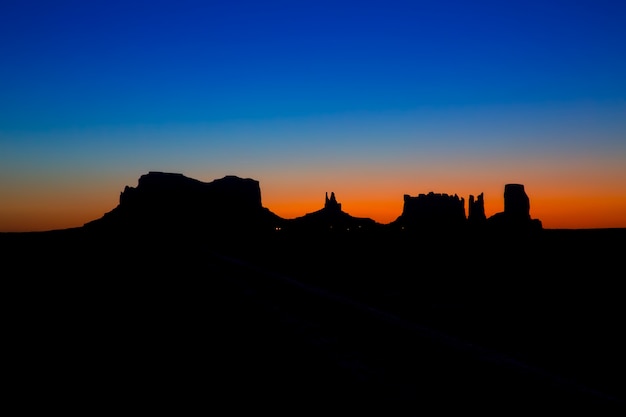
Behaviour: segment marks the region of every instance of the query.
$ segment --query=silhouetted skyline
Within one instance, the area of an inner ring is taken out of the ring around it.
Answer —
[[[503,196],[504,210],[489,216],[484,211],[485,202],[483,193],[468,196],[466,205],[466,198],[445,193],[421,193],[415,197],[404,193],[402,211],[391,221],[384,224],[366,216],[358,217],[342,210],[342,204],[337,201],[334,191],[325,193],[323,208],[290,218],[282,217],[263,205],[261,186],[258,180],[230,175],[207,182],[188,177],[180,173],[152,171],[140,176],[137,187],[126,185],[120,194],[118,204],[98,218],[92,219],[81,226],[122,230],[148,229],[186,233],[192,230],[198,231],[219,229],[228,230],[239,229],[243,231],[315,230],[334,229],[342,231],[371,230],[383,227],[390,230],[425,230],[438,231],[468,228],[517,228],[542,230],[541,220],[531,217],[530,200],[523,184],[505,184]],[[49,231],[65,230],[74,228],[49,229]]]
[[[554,409],[590,413],[622,410],[625,404],[622,389],[624,340],[618,332],[624,312],[619,281],[613,277],[621,265],[626,229],[546,230],[528,212],[533,203],[522,184],[507,184],[504,191],[504,212],[488,217],[481,216],[482,194],[471,199],[471,216],[465,217],[460,196],[432,193],[404,197],[404,210],[395,227],[377,225],[370,219],[352,217],[332,190],[319,197],[320,209],[291,220],[281,219],[262,205],[260,184],[255,179],[226,176],[207,183],[177,173],[150,172],[140,177],[137,186],[124,186],[116,207],[85,227],[42,233],[0,233],[0,247],[6,271],[12,271],[8,326],[9,375],[17,381],[11,388],[20,397],[52,398],[45,406],[76,406],[76,396],[110,407],[129,404],[163,410],[162,395],[172,407],[239,407],[289,415],[299,409],[366,411],[379,410],[382,414],[438,408],[454,412]]]
[[[486,215],[502,212],[502,191],[505,184],[523,183],[533,198],[532,213],[547,228],[626,228],[626,83],[623,75],[626,71],[626,3],[611,1],[426,2],[393,0],[384,2],[329,1],[303,2],[101,1],[57,1],[3,2],[0,7],[1,56],[0,82],[0,231],[32,231],[78,227],[115,207],[120,189],[148,171],[179,172],[206,182],[228,175],[257,179],[262,184],[264,205],[282,217],[292,218],[319,208],[320,195],[333,190],[348,213],[387,224],[402,211],[402,196],[432,192],[465,195],[484,193]]]

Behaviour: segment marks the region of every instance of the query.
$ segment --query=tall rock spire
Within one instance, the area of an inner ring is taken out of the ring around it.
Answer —
[[[341,211],[341,204],[337,202],[334,192],[331,192],[331,195],[329,200],[328,193],[327,191],[326,193],[325,203],[324,207],[326,210],[337,211]]]

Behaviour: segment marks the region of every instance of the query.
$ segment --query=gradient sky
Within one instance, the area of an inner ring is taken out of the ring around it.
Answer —
[[[150,171],[178,172],[206,183],[229,174],[259,180],[263,205],[284,218],[294,218],[322,208],[326,192],[334,191],[345,212],[387,223],[401,215],[404,194],[447,193],[466,198],[483,193],[487,217],[503,210],[504,184],[523,183],[531,202],[531,217],[541,219],[545,228],[587,228],[626,227],[626,2],[597,0],[417,1],[230,1],[3,0],[0,7],[0,231],[38,231],[80,226],[118,206],[120,192]]]

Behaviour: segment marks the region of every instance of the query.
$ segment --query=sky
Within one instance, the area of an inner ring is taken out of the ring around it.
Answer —
[[[401,214],[404,194],[444,193],[465,198],[483,193],[487,217],[504,210],[504,184],[523,183],[530,200],[530,217],[541,220],[544,228],[626,228],[626,2],[598,0],[418,1],[307,1],[265,1],[3,0],[0,7],[0,231],[42,231],[81,226],[115,208],[125,186],[137,187],[139,177],[151,171],[176,172],[207,183],[230,174],[259,181],[263,206],[282,217],[294,218],[323,208],[325,194],[333,192],[346,213],[388,224]]]

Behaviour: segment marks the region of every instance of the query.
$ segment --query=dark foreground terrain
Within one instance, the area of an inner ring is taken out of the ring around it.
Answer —
[[[6,304],[4,354],[10,388],[6,393],[25,413],[35,409],[65,412],[185,412],[192,409],[222,415],[261,412],[277,415],[336,414],[416,415],[472,412],[507,415],[517,412],[581,412],[596,415],[621,414],[625,411],[623,317],[623,257],[626,247],[626,230],[544,230],[531,236],[452,234],[332,234],[252,236],[203,236],[144,234],[96,234],[75,230],[0,235]]]

